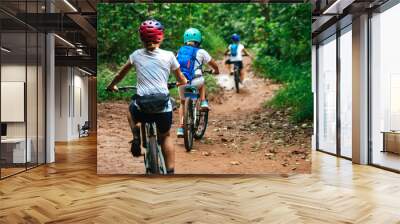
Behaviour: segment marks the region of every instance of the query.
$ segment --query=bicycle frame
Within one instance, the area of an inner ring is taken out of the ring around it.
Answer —
[[[234,64],[234,72],[238,72],[240,75],[240,70],[238,65],[236,64]]]
[[[144,158],[146,173],[151,173],[151,165],[154,169],[155,163],[158,167],[156,172],[163,174],[167,174],[167,171],[164,156],[159,142],[156,124],[153,122],[149,123],[145,122],[141,124],[141,131],[142,145],[146,150]],[[121,91],[125,91],[136,90],[136,86],[126,86],[118,89]],[[168,89],[176,87],[176,83],[168,83]],[[153,155],[151,148],[155,146],[156,158],[151,158],[155,156]],[[174,106],[175,101],[171,98],[171,104],[172,102],[174,111],[176,108],[176,102]],[[157,159],[157,162],[152,161]]]
[[[189,85],[185,87],[185,89],[184,94],[185,98],[191,98],[192,100],[196,100],[200,97],[199,96],[198,90],[196,86],[193,86],[189,84]]]
[[[207,126],[208,116],[208,110],[200,110],[200,95],[197,86],[192,86],[190,82],[189,85],[185,87],[184,94],[185,99],[184,122],[184,142],[187,153],[192,149],[193,145],[193,140],[202,138],[205,132]]]
[[[192,85],[191,84],[191,80],[188,85],[188,86],[185,87],[185,89],[184,93],[185,99],[188,98],[192,99],[192,103],[194,123],[194,129],[197,129],[197,125],[199,124],[195,123],[198,121],[198,116],[199,118],[200,114],[196,107],[196,103],[197,103],[200,97],[200,94],[197,87]],[[212,71],[210,70],[202,70],[203,76],[204,76],[208,74],[212,74]]]
[[[185,99],[188,98],[189,98],[193,101],[192,102],[193,118],[197,118],[198,114],[197,107],[196,109],[196,104],[198,100],[200,97],[200,95],[196,86],[189,85],[185,87],[185,91],[184,93]],[[198,119],[194,119],[194,129],[196,129],[196,120]]]

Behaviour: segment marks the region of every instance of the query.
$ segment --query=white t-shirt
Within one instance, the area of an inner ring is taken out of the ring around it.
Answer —
[[[242,61],[243,57],[242,56],[242,52],[244,48],[244,46],[243,45],[239,43],[237,48],[237,52],[236,56],[232,56],[230,53],[230,61],[233,62],[238,61]],[[233,44],[231,44],[228,46],[229,50],[231,49],[231,45]]]
[[[202,72],[200,68],[200,65],[204,65],[209,63],[212,59],[212,58],[208,52],[203,49],[199,49],[197,52],[195,65],[194,69],[195,71],[195,75],[202,75]]]
[[[139,49],[133,52],[129,57],[131,64],[135,66],[137,75],[137,94],[141,96],[160,93],[169,94],[168,85],[168,80],[171,70],[175,70],[179,68],[180,65],[172,52],[164,50],[158,48],[153,51],[148,51],[145,49]],[[172,111],[172,106],[170,101],[168,106],[165,110],[159,112],[167,112]]]

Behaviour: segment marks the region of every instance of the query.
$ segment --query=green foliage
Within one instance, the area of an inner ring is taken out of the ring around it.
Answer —
[[[142,47],[138,32],[138,28],[141,22],[147,19],[152,18],[159,20],[165,27],[164,41],[161,48],[172,51],[176,53],[183,44],[183,34],[185,30],[191,27],[196,27],[202,32],[203,36],[202,48],[206,49],[212,56],[217,58],[222,55],[227,45],[223,37],[209,19],[209,12],[215,4],[191,4],[187,3],[181,4],[157,4],[138,3],[134,4],[98,4],[98,58],[99,64],[123,64],[134,50]]]
[[[219,36],[216,32],[209,28],[208,27],[208,31],[204,33],[203,37],[205,41],[204,42],[201,47],[205,49],[209,52],[208,53],[214,57],[214,59],[219,59],[223,58],[225,48],[227,44],[221,36]]]
[[[121,92],[113,93],[106,91],[106,88],[113,78],[114,77],[117,70],[113,70],[104,65],[99,65],[97,69],[98,69],[97,80],[97,100],[100,102],[107,100],[129,100],[133,94],[134,93],[125,92]],[[121,86],[131,86],[136,84],[136,74],[135,72],[131,70],[127,75],[124,80],[123,80],[118,84]]]
[[[220,90],[220,88],[215,77],[211,75],[206,75],[205,77],[204,75],[205,81],[207,92],[208,94],[212,95],[218,93]]]
[[[262,25],[265,29],[257,29],[258,36],[268,36],[264,41],[260,41],[255,44],[255,48],[257,53],[254,66],[263,76],[284,84],[284,88],[280,89],[273,99],[265,105],[278,109],[284,109],[291,108],[292,116],[292,121],[299,122],[306,120],[311,120],[313,115],[313,98],[311,90],[311,42],[310,29],[311,25],[310,4],[285,5],[276,4],[269,7],[269,22]]]
[[[313,115],[313,95],[304,90],[311,89],[311,80],[304,79],[301,79],[290,82],[284,86],[285,88],[280,89],[272,100],[266,103],[266,106],[270,106],[277,109],[284,109],[291,108],[292,115],[291,119],[295,122],[300,122],[306,120],[311,120]]]
[[[183,44],[183,33],[187,28],[192,27],[198,28],[203,34],[202,48],[208,51],[213,58],[221,59],[233,33],[241,34],[241,42],[255,54],[254,66],[261,76],[283,83],[283,87],[267,105],[279,109],[292,108],[293,121],[300,121],[313,118],[311,83],[311,38],[310,34],[311,22],[311,4],[270,4],[232,3],[228,4],[188,3],[139,3],[135,4],[98,4],[98,50],[99,100],[129,99],[125,94],[109,94],[101,90],[110,80],[112,75],[120,65],[126,62],[130,53],[137,49],[142,47],[137,30],[142,21],[151,18],[161,21],[165,27],[165,39],[161,47],[176,53]],[[219,89],[213,76],[206,76],[208,94],[216,93]],[[133,72],[126,81],[134,85],[135,76]],[[173,94],[176,94],[176,90],[172,90]]]
[[[190,27],[195,27],[201,30],[203,34],[203,38],[202,47],[210,53],[213,58],[218,59],[222,57],[227,44],[218,31],[213,29],[206,15],[213,6],[209,4],[144,4],[99,4],[98,7],[98,67],[98,101],[113,100],[129,100],[132,94],[126,93],[110,93],[105,91],[106,86],[112,79],[118,69],[118,67],[127,61],[128,57],[134,50],[142,47],[137,30],[141,22],[152,17],[162,22],[165,27],[165,38],[161,48],[175,52],[183,45],[183,34],[186,29]],[[219,89],[213,77],[206,77],[206,82],[208,86],[208,94],[216,93]],[[133,72],[118,85],[134,85],[136,81],[135,73]],[[178,89],[171,89],[171,96],[178,97]],[[175,81],[172,75],[170,81]]]

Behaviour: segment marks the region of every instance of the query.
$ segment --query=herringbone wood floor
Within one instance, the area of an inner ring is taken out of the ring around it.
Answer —
[[[371,167],[352,165],[349,161],[316,152],[313,155],[313,173],[309,175],[296,175],[288,177],[272,176],[196,176],[155,178],[132,176],[96,176],[96,143],[94,138],[88,138],[84,140],[67,144],[57,144],[57,163],[40,167],[10,178],[0,181],[0,223],[179,223],[374,223],[400,223],[400,175]]]

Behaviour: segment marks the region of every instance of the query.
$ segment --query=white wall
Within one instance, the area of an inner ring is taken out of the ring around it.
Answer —
[[[68,139],[69,126],[68,123],[69,112],[68,110],[69,106],[68,102],[69,98],[68,94],[69,90],[70,77],[68,75],[68,67],[56,67],[55,70],[55,141],[67,141]]]
[[[72,96],[74,100],[74,106],[72,116],[73,114],[72,125],[73,129],[72,130],[72,134],[74,137],[78,137],[79,133],[78,132],[78,127],[77,129],[78,124],[83,125],[85,121],[88,121],[88,79],[86,76],[82,76],[83,73],[82,73],[75,69],[74,73],[74,84],[73,82],[74,89],[74,93],[73,91],[74,96]]]
[[[4,81],[16,81],[25,82],[26,68],[24,63],[24,65],[14,64],[3,64],[1,67],[1,80]],[[7,136],[10,137],[25,137],[25,122],[8,122],[7,125]],[[2,110],[6,110],[8,108],[1,108]]]
[[[12,64],[3,64],[1,68],[1,81],[4,82],[22,82],[26,83],[25,77],[26,73],[26,68],[24,63],[24,65]],[[13,122],[8,125],[12,127],[13,123],[16,123],[14,122]],[[4,114],[4,110],[6,110],[9,108],[2,108]],[[23,112],[24,110],[24,108],[20,108],[22,109]],[[2,96],[2,98],[4,97],[8,97],[6,96]],[[19,123],[24,123],[22,122],[16,122]]]
[[[78,69],[70,67],[56,67],[56,80],[55,84],[56,88],[55,95],[55,116],[56,124],[55,141],[68,141],[79,138],[78,125],[83,125],[88,119],[88,78],[81,72]]]

